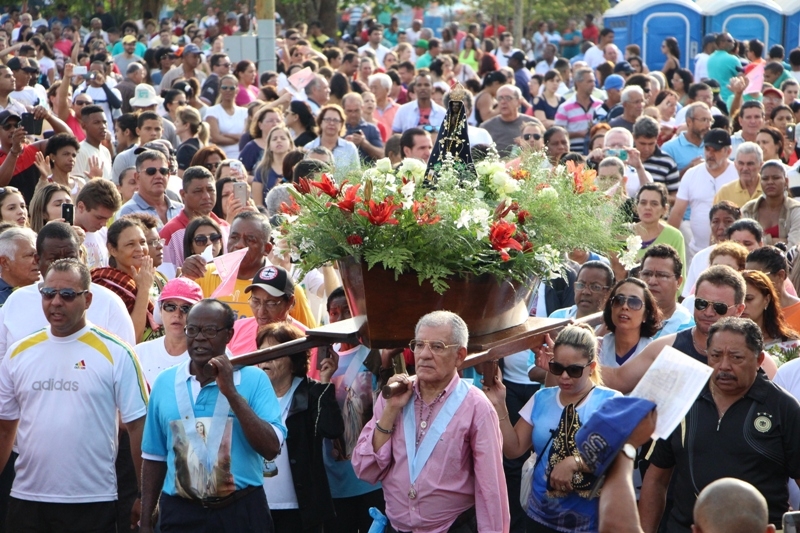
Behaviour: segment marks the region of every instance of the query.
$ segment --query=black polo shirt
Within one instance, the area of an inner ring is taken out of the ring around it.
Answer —
[[[760,371],[753,385],[743,398],[732,405],[720,420],[708,383],[703,389],[684,420],[666,440],[659,440],[650,459],[652,465],[666,469],[674,467],[673,476],[675,484],[674,503],[668,522],[667,532],[689,532],[693,519],[693,510],[697,496],[704,487],[719,478],[732,477],[746,481],[755,486],[768,501],[770,523],[780,524],[784,513],[788,510],[788,479],[800,479],[800,407],[797,400],[784,390],[767,379]]]

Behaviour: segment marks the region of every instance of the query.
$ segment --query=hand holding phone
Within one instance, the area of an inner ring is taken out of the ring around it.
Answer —
[[[69,203],[62,203],[61,206],[61,216],[68,225],[74,225],[74,205]]]
[[[234,182],[233,187],[233,192],[234,196],[240,203],[242,207],[246,207],[248,198],[247,185],[245,182]]]
[[[87,73],[87,67],[85,66],[74,66],[72,70],[72,76],[85,76]]]

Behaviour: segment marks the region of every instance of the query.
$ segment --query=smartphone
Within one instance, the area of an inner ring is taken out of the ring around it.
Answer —
[[[41,135],[43,127],[43,119],[35,120],[33,113],[22,113],[21,118],[20,126],[25,130],[28,135]]]
[[[75,66],[73,69],[73,76],[83,76],[87,74],[87,67],[85,66]]]
[[[606,149],[606,157],[616,157],[623,161],[623,162],[628,160],[628,151],[625,149]]]
[[[791,141],[795,141],[796,137],[795,136],[795,131],[796,125],[794,124],[790,124],[786,126],[786,134],[787,140]]]
[[[236,172],[237,173],[241,176],[245,175],[243,164],[239,161],[237,160],[233,160],[229,165],[232,171]]]
[[[800,511],[793,511],[783,514],[783,533],[798,533],[798,525],[800,525]]]
[[[93,71],[89,73],[87,77],[89,81],[93,81],[97,76],[96,72]]]
[[[247,189],[247,184],[244,182],[234,182],[233,187],[233,193],[235,198],[239,200],[240,204],[243,206],[247,206],[247,198],[248,194]]]
[[[317,347],[317,369],[320,370],[322,369],[322,364],[324,360],[331,357],[332,347],[327,345],[323,346]]]
[[[64,203],[61,206],[61,218],[63,218],[66,223],[70,225],[74,225],[74,204]]]

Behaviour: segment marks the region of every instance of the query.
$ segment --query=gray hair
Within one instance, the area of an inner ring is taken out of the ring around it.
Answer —
[[[636,120],[633,127],[633,135],[634,139],[641,137],[651,139],[657,138],[660,132],[660,125],[655,119],[649,116],[643,115]]]
[[[521,99],[522,97],[522,93],[520,89],[515,85],[503,85],[497,90],[506,89],[511,90],[514,94],[516,98]]]
[[[291,195],[289,191],[291,185],[287,184],[281,184],[272,188],[266,196],[265,205],[270,217],[281,213],[281,206],[284,202],[288,204],[291,202]]]
[[[304,157],[304,159],[310,159],[310,155],[313,154],[321,155],[325,155],[329,158],[331,162],[334,162],[334,157],[331,151],[323,146],[318,146],[316,147],[310,148]]]
[[[688,118],[694,118],[695,111],[701,108],[708,110],[710,113],[710,110],[707,104],[703,102],[694,102],[686,106],[686,111],[685,116],[688,120]]]
[[[623,103],[628,102],[632,94],[638,94],[644,98],[644,92],[642,88],[636,85],[631,85],[624,88],[621,94],[621,102]]]
[[[763,162],[763,152],[761,148],[757,143],[753,142],[743,142],[738,148],[735,159],[739,160],[738,159],[740,154],[745,155],[753,154],[756,155],[759,167]]]
[[[127,68],[126,71],[126,75],[129,76],[136,73],[137,72],[144,69],[144,66],[140,63],[137,61],[133,61],[135,62],[130,63]]]
[[[13,261],[18,249],[18,244],[20,240],[27,240],[35,250],[36,244],[36,233],[29,228],[14,227],[6,230],[0,233],[0,257],[4,257]]]
[[[593,70],[590,68],[579,68],[573,73],[573,78],[575,82],[582,82],[585,76],[593,74]]]
[[[137,172],[141,169],[144,163],[148,161],[157,160],[163,161],[167,166],[169,163],[167,156],[164,153],[157,150],[150,149],[143,152],[138,155],[135,162]]]
[[[744,337],[745,345],[758,357],[764,348],[764,340],[759,326],[749,318],[733,317],[725,317],[718,321],[710,327],[708,335],[707,346],[709,349],[714,336],[717,332],[725,331],[739,334]]]
[[[633,136],[631,132],[625,128],[621,127],[614,127],[609,130],[605,133],[604,138],[605,145],[609,144],[609,140],[612,135],[623,135],[626,140],[626,146],[633,147]]]
[[[618,157],[611,156],[603,159],[599,164],[598,169],[608,167],[612,167],[616,168],[620,176],[624,176],[625,172],[625,165]]]
[[[342,101],[342,107],[346,106],[346,102],[351,100],[357,102],[359,106],[363,106],[363,100],[361,94],[354,92],[349,92],[343,96]]]
[[[79,287],[80,290],[89,290],[91,286],[91,276],[89,268],[79,260],[74,258],[65,258],[63,259],[59,259],[53,262],[48,269],[44,277],[51,272],[73,272],[78,274],[80,280]]]
[[[382,73],[377,73],[369,76],[368,81],[368,85],[372,85],[373,81],[377,81],[382,87],[388,91],[392,89],[392,81],[390,77],[386,74]]]
[[[467,348],[469,335],[467,325],[461,317],[454,313],[447,311],[434,311],[423,316],[418,322],[415,327],[415,337],[422,327],[436,328],[445,326],[449,326],[451,330],[451,341],[461,347]]]
[[[315,75],[309,83],[305,86],[305,92],[307,96],[311,96],[314,89],[319,82],[325,79],[320,75]]]

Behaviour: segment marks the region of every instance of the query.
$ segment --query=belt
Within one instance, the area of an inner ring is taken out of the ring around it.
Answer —
[[[454,531],[461,526],[468,524],[476,519],[476,511],[474,506],[459,515],[448,529],[449,532]],[[410,532],[406,532],[394,529],[390,522],[386,527],[385,533],[412,533]],[[474,529],[477,533],[477,528]]]
[[[207,509],[220,509],[225,508],[242,499],[248,495],[262,488],[262,486],[249,486],[243,489],[235,491],[227,496],[223,497],[219,497],[205,498],[201,500],[192,500],[200,504]]]

